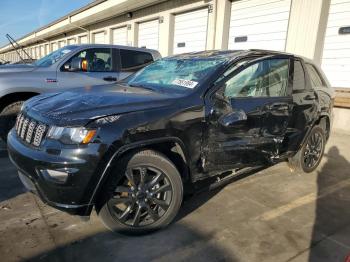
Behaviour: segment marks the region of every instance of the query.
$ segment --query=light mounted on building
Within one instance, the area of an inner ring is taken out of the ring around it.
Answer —
[[[208,7],[208,13],[212,13],[213,11],[213,4],[209,4]]]

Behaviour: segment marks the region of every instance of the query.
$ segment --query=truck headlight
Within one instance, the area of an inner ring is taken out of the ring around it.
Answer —
[[[87,144],[91,142],[95,136],[97,131],[93,129],[87,129],[83,127],[67,128],[69,127],[60,127],[52,126],[49,130],[48,134],[48,138],[61,141],[62,143],[67,144]]]

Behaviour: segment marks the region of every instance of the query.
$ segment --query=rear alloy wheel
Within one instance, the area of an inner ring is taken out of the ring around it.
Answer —
[[[303,156],[304,158],[304,163],[305,168],[311,169],[315,168],[319,161],[320,161],[324,146],[324,141],[321,133],[319,132],[314,132],[309,138],[307,142],[305,147]]]
[[[132,156],[128,163],[123,175],[114,189],[110,194],[100,212],[100,216],[107,227],[114,231],[125,233],[143,233],[159,229],[168,225],[175,217],[181,205],[183,192],[181,177],[176,168],[166,157],[154,151],[146,150],[148,151],[142,151]]]
[[[326,140],[325,133],[323,129],[319,126],[315,126],[312,130],[303,146],[296,155],[289,159],[289,164],[292,169],[298,171],[309,173],[315,170],[318,166],[321,161],[324,152]]]

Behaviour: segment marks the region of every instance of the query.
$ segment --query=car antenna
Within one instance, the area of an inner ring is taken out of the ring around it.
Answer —
[[[22,46],[8,34],[6,34],[6,37],[12,46],[13,48],[19,56],[22,62],[25,63],[24,59],[23,58],[18,50],[18,49],[22,50],[25,55],[32,61],[34,61],[32,57],[28,54]]]

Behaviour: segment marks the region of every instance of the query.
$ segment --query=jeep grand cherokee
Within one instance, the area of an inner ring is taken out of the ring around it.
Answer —
[[[109,229],[119,232],[138,233],[147,232],[167,226],[175,217],[181,205],[185,189],[193,187],[201,181],[213,179],[223,180],[262,166],[267,166],[286,160],[295,171],[311,172],[319,165],[331,127],[334,94],[321,70],[311,61],[290,54],[258,50],[242,51],[209,51],[179,55],[158,60],[120,83],[101,87],[82,88],[60,93],[37,96],[24,104],[15,126],[8,136],[9,156],[18,168],[20,178],[27,188],[36,193],[49,205],[73,214],[88,216],[94,208]]]

